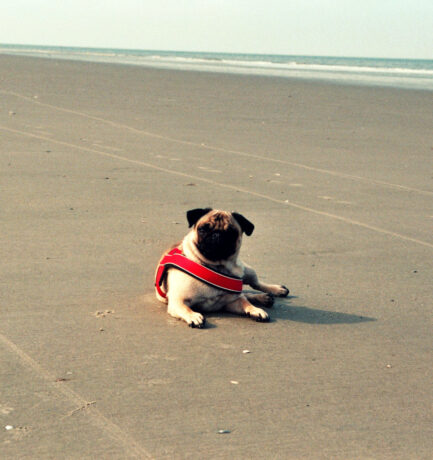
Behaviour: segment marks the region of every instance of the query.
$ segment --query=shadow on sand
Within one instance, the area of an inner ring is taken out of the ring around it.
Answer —
[[[353,324],[377,321],[376,318],[369,317],[356,314],[351,314],[319,309],[293,304],[292,302],[298,298],[295,296],[289,296],[286,298],[277,298],[273,307],[266,310],[270,317],[270,323],[282,321],[292,321],[301,323],[329,325],[338,324]],[[156,301],[153,294],[139,298],[141,302],[148,303],[154,307],[155,312],[166,315],[166,307]],[[222,311],[207,313],[205,315],[207,320],[205,328],[209,330],[218,326],[212,323],[212,318],[220,318],[230,316],[238,316]],[[168,317],[175,324],[178,320]]]
[[[354,314],[350,314],[301,306],[292,304],[292,300],[297,298],[294,296],[290,296],[285,299],[277,299],[273,307],[268,310],[271,317],[271,322],[285,320],[311,324],[351,324],[375,321],[377,320],[374,318]]]

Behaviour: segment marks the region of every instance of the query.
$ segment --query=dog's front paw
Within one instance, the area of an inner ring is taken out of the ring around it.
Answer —
[[[193,328],[203,328],[205,324],[205,318],[200,313],[196,312],[192,312],[189,316],[187,320],[188,325]]]
[[[254,307],[253,307],[248,310],[246,314],[250,317],[254,319],[259,322],[265,322],[269,321],[269,316],[266,311],[260,308]]]
[[[275,290],[274,295],[278,297],[287,297],[290,291],[289,290],[286,286],[282,285],[281,286],[277,286]]]

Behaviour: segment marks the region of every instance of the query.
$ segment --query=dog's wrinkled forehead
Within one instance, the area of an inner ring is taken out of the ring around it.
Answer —
[[[247,236],[251,235],[254,229],[254,225],[242,215],[238,213],[218,210],[214,210],[210,208],[196,208],[198,209],[193,209],[187,212],[187,218],[190,227],[194,226],[198,227],[202,223],[206,222],[208,228],[217,231],[224,231],[230,228],[235,228],[239,231],[244,232]]]
[[[203,222],[206,222],[212,230],[217,231],[226,231],[230,226],[234,226],[239,228],[239,226],[232,216],[231,213],[223,211],[213,210],[204,216],[198,221],[197,225]]]

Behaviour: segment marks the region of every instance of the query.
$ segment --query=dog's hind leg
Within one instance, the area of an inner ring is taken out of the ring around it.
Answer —
[[[244,294],[248,301],[252,303],[253,305],[261,307],[270,308],[273,306],[274,302],[274,295],[272,294],[266,293],[256,294],[244,293]]]
[[[262,309],[258,308],[251,304],[245,296],[242,295],[234,301],[228,304],[224,307],[226,311],[237,314],[249,316],[258,321],[264,322],[269,321],[269,317],[267,313]]]

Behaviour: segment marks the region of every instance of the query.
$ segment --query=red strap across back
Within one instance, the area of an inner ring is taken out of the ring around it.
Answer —
[[[242,280],[238,278],[226,276],[197,263],[184,256],[179,248],[175,248],[162,258],[157,271],[155,285],[158,293],[161,297],[166,298],[166,293],[162,291],[161,286],[166,270],[170,267],[177,268],[194,277],[212,286],[234,293],[241,293],[243,285]]]

